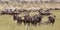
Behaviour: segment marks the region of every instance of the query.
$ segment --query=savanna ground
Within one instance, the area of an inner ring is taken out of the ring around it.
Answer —
[[[13,17],[10,15],[0,15],[0,30],[60,30],[60,10],[52,10],[52,12],[55,16],[56,15],[55,21],[56,20],[55,24],[52,26],[51,24],[47,25],[42,24],[37,26],[33,26],[33,25],[26,27],[22,24],[20,25],[18,25],[16,21],[13,21]],[[45,20],[46,20],[46,18],[42,19]],[[4,5],[0,5],[2,7]],[[30,13],[33,14],[35,13]],[[8,6],[9,6],[9,5],[8,4]],[[11,6],[11,5],[10,4],[10,6]],[[54,6],[54,5],[53,4],[53,6]],[[59,5],[58,4],[58,6],[59,6]],[[21,7],[22,7],[22,6],[21,5]],[[37,7],[38,7],[38,6],[37,5]]]

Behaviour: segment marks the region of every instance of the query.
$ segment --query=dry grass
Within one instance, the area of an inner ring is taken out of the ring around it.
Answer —
[[[0,30],[60,30],[60,11],[59,10],[53,11],[51,12],[54,13],[55,16],[56,14],[56,21],[53,27],[51,24],[47,25],[42,24],[39,26],[33,26],[33,25],[26,27],[22,24],[20,25],[17,24],[17,22],[13,21],[13,19],[11,15],[0,15]],[[46,20],[46,16],[45,18],[42,20]],[[32,12],[31,14],[33,14]]]

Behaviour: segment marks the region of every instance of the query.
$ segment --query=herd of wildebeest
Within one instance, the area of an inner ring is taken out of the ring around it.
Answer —
[[[51,23],[53,25],[55,22],[55,17],[57,17],[50,12],[52,10],[60,10],[59,8],[54,8],[56,9],[48,8],[50,9],[46,9],[44,12],[44,9],[32,10],[20,9],[13,9],[15,10],[11,9],[5,9],[5,11],[2,11],[1,9],[0,15],[6,15],[4,14],[12,15],[13,16],[13,20],[18,22],[17,23],[17,24],[21,24],[24,23],[24,25],[30,25],[30,24],[34,25],[41,24],[42,19],[45,15],[46,16],[48,17],[48,21],[44,22],[47,24]],[[29,13],[32,12],[37,12],[40,13],[33,16],[30,16]],[[25,11],[25,15],[23,16],[24,18],[22,20],[22,17],[18,16],[19,14],[24,13]]]

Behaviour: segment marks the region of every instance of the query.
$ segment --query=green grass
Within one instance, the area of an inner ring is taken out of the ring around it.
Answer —
[[[51,12],[54,13],[55,16],[56,14],[56,21],[53,27],[51,24],[47,25],[44,25],[42,24],[38,26],[34,26],[32,25],[27,27],[26,28],[23,24],[19,25],[14,21],[13,20],[12,16],[10,15],[0,15],[0,30],[60,30],[60,11],[59,10],[53,11]]]

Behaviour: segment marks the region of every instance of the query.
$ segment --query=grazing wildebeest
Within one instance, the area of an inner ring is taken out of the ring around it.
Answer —
[[[18,24],[21,24],[22,22],[22,17],[18,16],[19,15],[14,14],[13,17],[14,22],[16,20]]]
[[[28,24],[29,26],[31,22],[31,17],[28,16],[24,16],[24,25]]]
[[[0,13],[1,15],[1,11]]]
[[[18,15],[17,19],[17,23],[20,24],[22,23],[22,17],[19,17]]]
[[[5,9],[5,11],[2,11],[1,9],[1,15],[6,14],[12,14],[12,9]]]
[[[15,21],[17,17],[17,15],[13,14],[13,20]]]
[[[33,17],[31,17],[31,24],[33,25],[37,25],[37,22],[35,18],[37,18],[35,16]]]
[[[46,12],[51,12],[49,11],[53,9],[51,9],[46,9],[45,13]]]
[[[45,10],[47,11],[41,10],[38,11],[40,15],[50,15],[51,14],[50,10]]]
[[[10,9],[10,13],[11,15],[16,14],[17,15],[22,13],[22,10],[18,9],[16,9],[12,11]]]
[[[9,4],[9,2],[7,1],[4,3]]]
[[[26,12],[28,11],[24,9],[22,12]]]
[[[48,18],[50,23],[52,23],[52,26],[55,22],[55,16],[51,15],[49,15]]]
[[[48,8],[46,9],[50,11],[51,10],[55,10],[52,8]]]
[[[30,19],[29,12],[27,13],[25,13],[24,20],[23,19],[24,24],[25,26],[27,22],[28,26],[30,23]]]
[[[19,14],[17,10],[16,9],[10,14],[14,14],[18,15]]]
[[[60,8],[56,8],[53,10],[60,10]]]
[[[34,9],[31,11],[35,12],[39,9]]]
[[[37,23],[39,23],[40,24],[42,20],[43,16],[39,14],[38,16],[37,14],[37,20],[38,18]]]
[[[20,13],[26,11],[23,9],[18,9],[16,10]]]
[[[1,15],[5,14],[5,12],[3,11],[1,11]]]
[[[43,9],[39,9],[38,11],[39,13],[43,11]]]
[[[29,10],[30,13],[32,10]]]
[[[39,10],[43,10],[41,7]]]
[[[42,15],[36,15],[32,17],[32,23],[33,25],[37,25],[38,22],[40,24],[42,20]]]
[[[45,15],[50,15],[52,13],[48,12],[41,12],[38,14]]]
[[[21,13],[21,11],[19,12],[16,8],[15,10],[11,9],[5,9],[5,11],[1,11],[2,13],[0,14],[4,15],[2,14],[7,14],[11,15],[16,14],[17,15]]]

